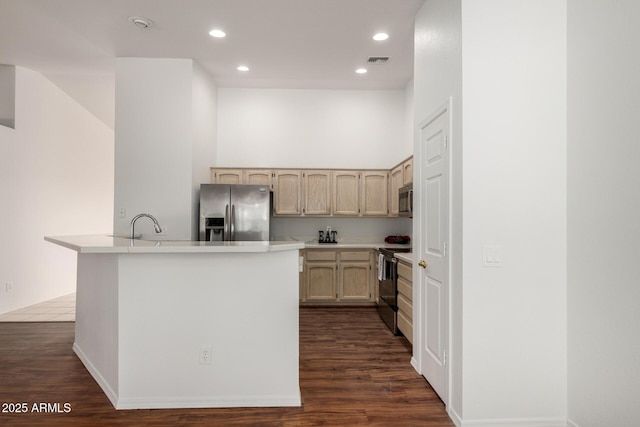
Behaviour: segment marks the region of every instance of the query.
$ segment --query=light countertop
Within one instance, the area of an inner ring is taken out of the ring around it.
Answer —
[[[394,256],[398,259],[410,264],[414,263],[413,262],[413,254],[411,253],[395,253]]]
[[[383,247],[389,249],[410,247],[410,245],[392,244],[381,242],[342,242],[331,244],[290,240],[284,241],[259,241],[249,242],[245,241],[215,242],[130,239],[126,237],[96,234],[96,235],[52,236],[45,237],[46,241],[56,244],[81,253],[198,253],[267,252],[305,249],[377,249]]]
[[[288,241],[225,242],[177,241],[154,241],[104,235],[79,235],[75,236],[47,236],[44,240],[81,253],[111,253],[115,254],[134,253],[252,253],[297,250],[305,247],[304,242]]]

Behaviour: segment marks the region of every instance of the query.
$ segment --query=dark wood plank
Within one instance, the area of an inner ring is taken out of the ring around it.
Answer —
[[[72,351],[74,323],[0,323],[0,403],[28,402],[29,412],[20,414],[0,413],[0,426],[225,426],[412,426],[450,427],[454,425],[448,417],[442,403],[426,381],[414,371],[409,362],[411,356],[410,345],[403,337],[394,337],[378,317],[374,308],[301,307],[300,312],[300,382],[303,406],[298,408],[253,408],[130,410],[116,411],[98,386]],[[72,405],[69,413],[31,412],[32,406],[40,402],[60,405],[60,410],[64,412],[64,402]]]

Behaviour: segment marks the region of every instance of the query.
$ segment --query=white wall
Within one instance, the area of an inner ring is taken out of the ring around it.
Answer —
[[[154,215],[166,231],[166,235],[158,236],[154,234],[151,221],[147,219],[140,219],[136,224],[136,233],[142,233],[145,238],[158,238],[185,240],[195,238],[194,211],[196,197],[194,189],[196,181],[205,180],[210,166],[214,163],[215,135],[215,86],[209,77],[189,59],[179,59],[117,58],[116,64],[115,169],[115,195],[114,230],[118,233],[128,233],[131,219],[138,213],[145,212]],[[126,217],[118,218],[120,208],[126,208]]]
[[[412,154],[412,145],[405,132],[405,117],[406,99],[404,90],[306,90],[284,89],[247,89],[219,88],[218,93],[219,110],[218,119],[218,156],[215,167],[284,167],[307,168],[390,168]]]
[[[568,326],[568,417],[572,425],[586,427],[640,425],[640,332],[640,283],[637,265],[640,252],[640,146],[638,142],[640,102],[640,27],[636,24],[640,18],[640,4],[636,1],[568,0],[568,9]]]
[[[463,98],[463,228],[464,232],[463,253],[464,288],[463,321],[463,384],[464,420],[510,420],[515,425],[533,421],[559,425],[566,416],[566,234],[566,4],[555,0],[530,1],[526,0],[462,0]],[[482,268],[482,249],[484,245],[502,245],[504,268]]]
[[[413,154],[411,135],[408,130],[407,115],[412,107],[412,94],[410,90],[311,90],[289,89],[249,89],[219,88],[218,93],[218,130],[216,167],[253,167],[375,169],[389,169]],[[342,240],[382,241],[389,234],[411,234],[411,224],[407,220],[360,218],[354,223],[351,219],[313,218],[274,218],[270,235],[276,238],[295,238],[304,240],[317,237],[317,231],[331,225],[336,227]]]
[[[518,425],[534,422],[562,425],[566,415],[566,171],[566,3],[558,0],[462,0],[463,104],[463,273],[463,418],[466,423],[491,420]],[[482,268],[483,245],[502,245],[504,268]]]
[[[192,107],[193,133],[192,168],[192,228],[191,233],[192,239],[197,240],[199,229],[199,194],[200,184],[210,182],[210,168],[215,163],[217,143],[217,88],[213,79],[198,63],[194,62],[193,67]]]
[[[566,71],[565,60],[566,14],[564,2],[548,1],[465,0],[459,1],[427,0],[416,19],[415,98],[415,123],[419,123],[451,96],[453,107],[451,191],[451,372],[449,411],[457,425],[562,425],[566,415],[566,182]],[[491,244],[503,245],[504,268],[482,268],[482,247]]]
[[[428,0],[416,16],[415,30],[414,89],[414,130],[435,110],[452,97],[452,117],[453,127],[451,135],[450,152],[452,167],[450,172],[451,204],[451,218],[450,261],[451,265],[450,284],[450,331],[450,359],[451,369],[449,411],[462,414],[462,232],[462,94],[461,12],[461,1],[441,0]],[[414,158],[414,173],[417,173],[420,163]],[[416,275],[413,283],[419,283]],[[417,233],[418,228],[417,224],[413,226]],[[420,350],[415,347],[414,355]],[[413,221],[419,221],[416,215]],[[421,204],[415,203],[418,209]]]
[[[0,226],[0,313],[8,311],[75,291],[76,271],[76,253],[43,241],[45,235],[87,234],[111,231],[113,194],[113,131],[92,115],[40,74],[18,66],[16,72],[16,130],[0,126],[0,199],[2,203]],[[4,292],[7,281],[13,284],[12,292]]]

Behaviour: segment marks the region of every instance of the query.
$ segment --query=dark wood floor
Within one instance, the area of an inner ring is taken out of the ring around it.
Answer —
[[[0,413],[0,425],[5,426],[306,426],[420,426],[449,427],[454,425],[446,414],[444,406],[425,380],[409,365],[410,345],[404,338],[393,336],[379,319],[374,308],[300,308],[300,383],[303,406],[295,408],[269,408],[124,410],[116,411],[72,350],[74,323],[0,323],[0,410],[9,410],[8,403],[28,403],[28,413]],[[49,403],[49,411],[59,402],[60,413],[33,412],[33,403]],[[70,404],[70,412],[65,413],[65,402]]]

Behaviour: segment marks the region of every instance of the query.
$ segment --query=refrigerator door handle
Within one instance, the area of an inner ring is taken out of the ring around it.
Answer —
[[[235,241],[235,206],[233,203],[231,206],[231,222],[230,220],[231,233],[230,240]]]
[[[227,204],[225,208],[224,226],[222,240],[224,241],[228,240],[228,235],[229,235],[228,231],[229,225],[229,205]]]

